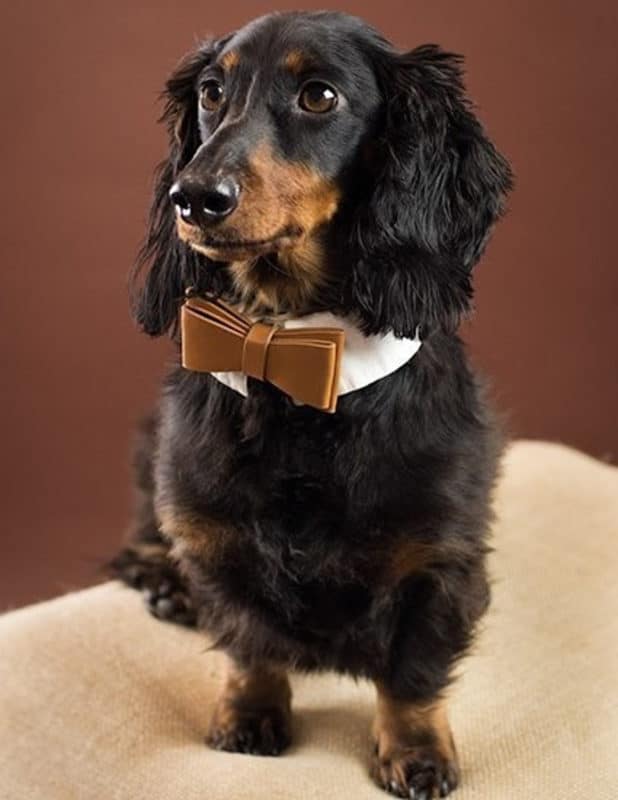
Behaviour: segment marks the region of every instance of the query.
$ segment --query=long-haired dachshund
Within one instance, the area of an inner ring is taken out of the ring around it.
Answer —
[[[338,396],[334,414],[298,400],[268,381],[246,376],[244,395],[220,374],[177,366],[166,380],[157,414],[144,426],[137,454],[139,505],[133,541],[112,563],[116,575],[143,591],[155,616],[201,628],[229,655],[230,668],[210,726],[208,743],[223,750],[276,756],[290,743],[291,696],[287,670],[333,670],[374,681],[377,693],[372,774],[378,784],[396,795],[419,799],[447,795],[459,782],[459,768],[444,701],[455,663],[466,652],[490,597],[485,567],[492,490],[502,443],[455,330],[472,305],[471,273],[502,210],[511,182],[510,168],[487,137],[464,95],[459,58],[430,44],[402,54],[361,20],[337,12],[271,14],[222,39],[205,42],[182,61],[166,84],[165,119],[171,151],[159,170],[149,230],[137,271],[134,307],[137,323],[152,337],[170,333],[180,350],[179,311],[187,295],[203,306],[220,302],[254,322],[280,326],[325,312],[356,332],[356,339],[387,350],[416,341],[422,345],[395,367]]]

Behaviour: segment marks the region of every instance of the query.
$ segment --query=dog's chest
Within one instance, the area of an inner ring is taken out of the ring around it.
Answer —
[[[282,617],[292,624],[316,630],[332,630],[366,614],[379,588],[379,577],[388,555],[390,532],[395,523],[388,519],[389,508],[396,508],[393,498],[410,495],[398,485],[400,471],[392,469],[382,431],[371,425],[354,426],[345,416],[310,413],[272,413],[279,397],[266,396],[264,413],[248,420],[239,410],[246,408],[244,399],[222,407],[206,408],[199,415],[182,414],[182,408],[198,408],[197,397],[181,404],[173,397],[164,409],[167,415],[161,430],[157,475],[159,506],[170,513],[164,532],[176,543],[176,553],[192,561],[195,581],[202,585],[206,595],[216,594],[222,601],[262,610],[269,618]],[[229,397],[229,388],[214,386],[214,399]]]

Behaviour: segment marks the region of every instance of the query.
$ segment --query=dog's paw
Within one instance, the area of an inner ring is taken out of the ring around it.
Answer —
[[[141,591],[147,608],[153,616],[162,621],[167,621],[189,627],[195,627],[197,615],[193,603],[184,583],[174,564],[167,558],[167,551],[163,546],[137,543],[123,550],[108,564],[108,572],[132,587]]]
[[[280,708],[273,708],[239,712],[229,709],[228,713],[216,713],[205,742],[213,749],[254,755],[277,756],[287,748],[291,740],[289,715]]]
[[[379,786],[395,796],[415,800],[432,800],[432,798],[444,798],[457,787],[459,779],[459,771],[456,763],[440,754],[435,748],[418,746],[403,749],[387,756],[374,755],[371,772],[374,780]]]
[[[141,590],[146,606],[152,615],[162,621],[171,622],[193,628],[196,624],[196,612],[190,597],[179,578],[173,574],[159,576],[154,580],[148,582]]]

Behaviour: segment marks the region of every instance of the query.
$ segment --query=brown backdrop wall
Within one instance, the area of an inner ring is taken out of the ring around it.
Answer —
[[[164,153],[163,133],[155,125],[157,92],[176,59],[204,33],[228,31],[273,7],[265,3],[139,2],[112,0],[97,5],[73,0],[5,1],[1,10],[2,171],[0,288],[3,545],[0,560],[0,606],[20,604],[92,580],[98,560],[113,551],[126,525],[130,500],[128,458],[131,426],[151,404],[168,352],[166,344],[137,336],[127,316],[125,276],[142,233],[153,165]],[[493,377],[497,406],[509,413],[515,435],[562,440],[605,459],[618,455],[616,321],[618,282],[615,258],[618,110],[616,86],[617,7],[614,0],[522,2],[469,0],[465,2],[357,1],[329,5],[367,17],[403,48],[432,40],[466,55],[469,89],[493,138],[512,160],[518,179],[509,217],[502,223],[477,274],[477,315],[465,331],[476,363]],[[306,6],[287,0],[286,7]]]

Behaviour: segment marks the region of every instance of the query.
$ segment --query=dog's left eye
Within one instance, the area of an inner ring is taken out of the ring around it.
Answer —
[[[205,81],[200,88],[200,104],[205,110],[212,111],[217,110],[222,104],[225,96],[222,84],[217,79],[210,79]]]
[[[300,106],[304,111],[323,114],[334,109],[337,104],[338,98],[336,91],[330,86],[325,83],[317,81],[311,81],[306,84],[301,91],[298,102]]]

